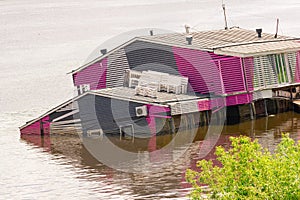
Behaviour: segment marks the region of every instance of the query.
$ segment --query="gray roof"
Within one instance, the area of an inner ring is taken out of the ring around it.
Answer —
[[[283,36],[279,35],[276,39],[274,34],[262,33],[262,37],[258,39],[258,36],[255,30],[249,30],[238,28],[231,28],[233,29],[193,32],[188,34],[186,33],[181,33],[167,34],[151,36],[139,37],[143,40],[148,40],[146,41],[152,42],[176,46],[195,49],[203,50],[213,52],[217,54],[225,55],[242,57],[246,57],[276,53],[288,52],[300,50],[300,43],[296,41],[300,39],[291,37]],[[188,45],[186,39],[188,36],[193,38],[191,45]]]
[[[227,30],[224,29],[220,30],[205,31],[186,33],[173,33],[136,37],[115,48],[109,52],[82,66],[71,72],[75,73],[96,62],[108,56],[117,50],[126,46],[135,41],[144,41],[154,43],[199,50],[207,51],[222,55],[242,57],[248,57],[271,54],[274,54],[286,52],[294,52],[300,50],[300,38],[297,38],[279,35],[276,39],[274,34],[262,33],[262,37],[259,39],[255,30],[248,30],[240,28],[232,28]],[[193,37],[192,44],[190,45],[186,42],[186,37]]]

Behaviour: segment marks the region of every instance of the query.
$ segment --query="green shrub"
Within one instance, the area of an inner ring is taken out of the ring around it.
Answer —
[[[213,165],[212,161],[200,160],[196,166],[200,168],[200,172],[198,172],[188,169],[186,175],[187,181],[192,184],[193,188],[190,194],[191,199],[279,199],[300,199],[300,145],[295,143],[288,135],[283,135],[283,138],[276,148],[275,152],[272,155],[267,149],[263,149],[256,139],[252,142],[250,138],[243,136],[235,138],[231,137],[231,147],[228,151],[221,147],[216,147],[217,160],[221,162],[221,167]],[[200,185],[208,185],[209,191],[205,195]]]

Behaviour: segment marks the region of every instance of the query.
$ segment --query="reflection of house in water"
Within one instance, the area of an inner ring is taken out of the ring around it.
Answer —
[[[85,171],[86,174],[82,176],[92,180],[104,182],[108,184],[114,184],[133,191],[138,194],[151,195],[162,192],[166,193],[175,188],[189,187],[184,182],[184,173],[186,168],[195,168],[196,162],[200,159],[199,152],[199,147],[205,143],[208,137],[206,133],[208,127],[204,126],[199,128],[193,143],[190,143],[186,153],[171,165],[161,170],[158,174],[154,173],[144,174],[136,174],[120,172],[110,168],[101,163],[91,155],[89,151],[85,148],[78,136],[55,135],[42,137],[31,135],[22,135],[22,139],[33,145],[39,146],[44,148],[52,154],[62,155],[71,163],[78,167],[86,169],[94,169]],[[216,142],[210,142],[216,146],[222,145],[228,148],[230,136],[245,135],[250,136],[254,138],[258,138],[264,147],[274,148],[274,144],[278,143],[281,140],[279,136],[281,132],[287,132],[291,133],[292,138],[299,139],[300,121],[300,115],[292,112],[288,112],[269,117],[261,118],[254,121],[249,121],[236,125],[224,127],[222,133]],[[149,138],[133,140],[124,140],[120,141],[118,137],[111,137],[110,140],[121,148],[132,152],[147,151],[147,147]],[[157,149],[161,149],[172,141],[172,135],[161,135],[156,138]],[[164,151],[170,158],[175,157],[181,147],[185,147],[186,143],[181,144],[177,143],[172,151],[168,152]],[[208,154],[200,158],[215,160],[215,156],[213,152],[214,148]],[[151,190],[146,186],[151,184]],[[187,136],[183,134],[181,139]],[[155,162],[155,158],[151,161]]]
[[[297,97],[300,90],[300,44],[297,38],[281,36],[275,38],[273,34],[269,34],[236,28],[227,30],[207,31],[181,34],[175,33],[137,37],[108,52],[104,50],[99,57],[72,72],[74,85],[78,91],[77,97],[64,103],[21,127],[21,134],[36,134],[45,135],[50,134],[52,130],[70,130],[75,123],[77,129],[87,135],[97,133],[114,133],[148,137],[160,132],[175,132],[181,127],[186,127],[190,125],[209,124],[214,118],[222,122],[224,107],[227,106],[227,124],[233,124],[248,119],[286,111],[290,109],[289,101]]]

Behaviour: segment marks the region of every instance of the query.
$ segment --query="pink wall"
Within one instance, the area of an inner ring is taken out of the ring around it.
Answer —
[[[210,106],[211,108],[210,104],[211,104],[210,100],[200,100],[202,101],[198,101],[198,107],[199,111],[205,111],[210,110]]]
[[[202,100],[198,101],[198,107],[199,111],[205,111],[213,109],[219,109],[224,107],[225,105],[226,107],[226,102],[224,98],[213,98],[215,99],[206,100]]]
[[[93,64],[78,72],[74,74],[73,75],[73,81],[75,86],[78,86],[84,84],[90,84],[90,89],[93,90],[99,89],[106,88],[106,80],[107,62],[107,58],[104,58],[103,60]]]
[[[225,93],[229,93],[236,92],[245,91],[244,76],[244,72],[243,74],[241,59],[237,57],[231,57],[231,58],[224,60],[220,60],[221,70],[223,80],[225,91]]]
[[[50,133],[50,127],[49,116],[46,116],[40,120],[28,126],[27,126],[20,130],[22,136],[23,135],[41,135],[41,125],[42,123],[44,134],[45,135],[49,135]]]
[[[243,59],[238,57],[234,57],[221,55],[217,55],[213,53],[210,53],[213,62],[219,67],[219,72],[220,70],[223,86],[223,93],[227,93],[228,94],[235,92],[239,92],[246,91],[246,87],[244,79],[245,75],[246,75],[243,69]],[[251,82],[252,84],[252,80],[250,80]],[[249,64],[251,63],[246,63]]]
[[[195,92],[204,93],[210,93],[214,92],[216,94],[226,93],[229,94],[235,92],[242,92],[246,91],[246,85],[244,80],[244,76],[248,82],[248,88],[253,91],[253,83],[252,76],[253,70],[253,58],[246,59],[245,66],[247,70],[244,75],[243,62],[242,58],[236,57],[224,56],[197,50],[187,49],[183,48],[173,47],[173,50],[175,58],[179,73],[183,76],[189,77],[189,82]]]
[[[251,94],[238,94],[240,95],[228,96],[226,98],[226,106],[231,106],[245,104],[251,103],[253,100],[253,95]]]
[[[23,135],[40,135],[40,121],[38,121],[34,123],[29,126],[27,126],[24,128],[20,130],[22,136]]]
[[[212,59],[209,53],[197,50],[187,49],[183,48],[173,47],[173,51],[176,62],[177,67],[179,72],[182,76],[189,77],[189,81],[191,88],[192,86],[193,91],[205,94],[207,93],[211,93],[222,94],[222,87],[218,70],[218,66],[216,66],[214,62],[211,61]]]

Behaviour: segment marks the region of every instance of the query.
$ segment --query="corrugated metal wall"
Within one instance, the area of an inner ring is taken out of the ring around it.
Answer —
[[[107,88],[110,88],[123,86],[124,82],[124,71],[127,69],[129,69],[129,66],[125,52],[126,51],[122,48],[120,49],[108,56],[108,66],[106,76],[106,84]]]
[[[107,68],[108,60],[109,59],[105,58],[103,60],[93,64],[78,72],[74,74],[73,75],[74,86],[79,86],[84,84],[88,84],[90,85],[90,89],[93,90],[99,89],[106,88],[106,72]]]
[[[188,77],[191,88],[194,92],[205,94],[211,93],[220,94],[222,93],[222,86],[219,73],[218,67],[212,60],[212,58],[209,53],[197,50],[187,49],[183,48],[173,47],[174,56],[175,58],[179,73],[183,76]]]
[[[81,120],[82,126],[85,131],[89,130],[102,129],[106,133],[110,132],[119,133],[119,125],[128,125],[133,123],[135,132],[140,133],[150,133],[146,119],[144,117],[140,118],[135,117],[136,115],[135,111],[135,107],[144,105],[138,103],[130,102],[98,96],[91,95],[87,95],[78,100],[79,104],[79,115]]]
[[[241,58],[235,57],[229,57],[231,58],[221,59],[220,60],[221,72],[224,86],[225,90],[225,93],[229,94],[235,92],[247,91],[246,90],[244,81],[243,64],[241,61]]]
[[[125,50],[129,65],[130,69],[141,71],[151,70],[175,75],[180,75],[178,72],[175,59],[173,54],[172,47],[164,45],[157,44],[146,42],[141,41],[137,41],[132,43],[125,47]]]

